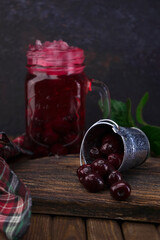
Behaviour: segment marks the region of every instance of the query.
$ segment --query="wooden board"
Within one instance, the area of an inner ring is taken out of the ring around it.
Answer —
[[[33,206],[32,211],[35,213],[39,213],[63,215],[89,217],[94,217],[125,220],[132,220],[148,222],[155,222],[160,223],[160,159],[156,158],[150,158],[141,166],[136,169],[129,170],[128,172],[124,173],[124,179],[130,183],[132,187],[132,193],[130,197],[127,201],[117,201],[112,198],[108,190],[98,193],[90,193],[85,190],[78,180],[76,174],[76,170],[79,165],[79,156],[67,156],[59,158],[51,157],[31,160],[23,159],[19,159],[10,163],[11,167],[30,189],[33,200]]]
[[[125,239],[134,240],[151,240],[151,239],[155,240],[159,240],[160,238],[160,237],[157,230],[156,226],[152,224],[146,223],[140,223],[142,224],[136,223],[126,222],[122,224],[123,236],[124,234]]]
[[[112,220],[92,219],[87,219],[86,223],[87,227],[87,234],[88,240],[112,240],[123,240],[123,236],[121,232],[121,229],[119,225],[116,221]]]
[[[25,234],[21,240],[32,240],[30,239],[39,240],[53,240],[52,237],[52,217],[48,215],[46,215],[34,214],[33,216],[32,214],[30,226]]]
[[[53,218],[52,231],[52,240],[86,240],[85,223],[82,219],[83,218],[71,217],[67,217],[61,216],[63,217],[58,216]]]

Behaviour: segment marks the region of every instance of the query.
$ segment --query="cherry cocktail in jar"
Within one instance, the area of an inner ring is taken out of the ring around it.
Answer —
[[[29,148],[33,152],[35,156],[62,155],[79,152],[81,141],[84,134],[85,126],[85,102],[86,94],[93,89],[99,91],[102,101],[108,102],[108,114],[110,109],[109,100],[109,96],[107,88],[103,83],[97,80],[93,80],[89,79],[84,72],[84,53],[82,49],[71,46],[61,40],[60,41],[46,42],[42,44],[41,42],[37,40],[35,45],[30,45],[27,55],[27,66],[28,72],[26,80],[26,138],[25,142],[26,148]]]

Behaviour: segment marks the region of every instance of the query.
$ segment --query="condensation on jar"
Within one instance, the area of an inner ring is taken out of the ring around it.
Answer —
[[[27,65],[28,73],[27,73],[25,89],[26,93],[26,134],[25,147],[32,151],[36,157],[38,156],[57,155],[64,155],[79,152],[81,142],[84,134],[85,126],[85,101],[86,95],[91,88],[92,81],[88,79],[84,72],[84,53],[82,49],[70,46],[61,40],[57,41],[41,43],[38,39],[35,45],[30,45],[27,54]]]

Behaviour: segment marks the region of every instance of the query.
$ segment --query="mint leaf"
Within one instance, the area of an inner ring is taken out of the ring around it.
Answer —
[[[111,114],[110,118],[114,121],[121,126],[128,127],[130,127],[135,126],[133,118],[131,114],[131,101],[129,98],[126,103],[112,99],[111,102]],[[99,105],[101,109],[103,114],[103,118],[108,118],[108,101],[106,101],[105,100],[104,105],[100,99],[99,104]]]
[[[158,126],[145,125],[141,127],[141,129],[147,136],[150,143],[151,151],[153,153],[158,156],[160,156],[160,127]]]
[[[111,119],[117,123],[119,125],[125,127],[130,127],[135,126],[134,123],[131,113],[131,103],[130,99],[125,103],[120,101],[114,100],[112,98],[111,103]]]
[[[111,102],[111,119],[117,123],[118,125],[122,126],[126,126],[126,127],[128,126],[127,115],[127,108],[126,103],[112,99]]]
[[[144,125],[148,124],[143,120],[142,111],[145,105],[148,100],[149,96],[149,94],[147,91],[141,99],[137,107],[136,112],[136,116],[137,122],[143,125]]]

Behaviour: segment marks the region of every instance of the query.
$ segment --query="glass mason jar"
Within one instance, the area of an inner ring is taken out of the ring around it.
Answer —
[[[26,136],[25,143],[26,147],[33,152],[35,156],[62,155],[74,153],[78,153],[85,129],[85,101],[88,91],[96,90],[99,92],[102,102],[108,103],[108,115],[110,111],[110,99],[108,90],[105,84],[97,80],[89,79],[84,72],[84,53],[82,49],[70,46],[61,40],[57,41],[41,43],[38,39],[35,45],[30,45],[27,54],[27,67],[28,71],[26,79],[25,89],[26,93]]]

